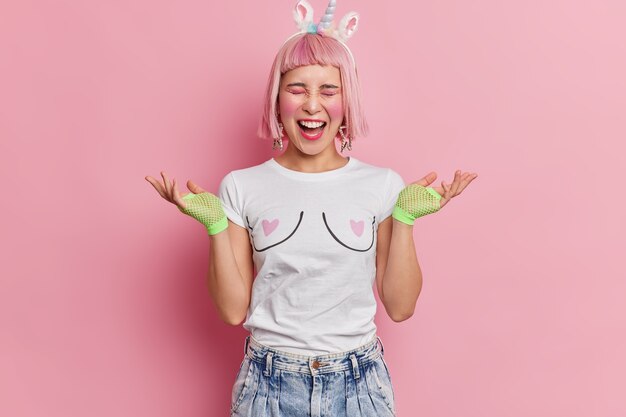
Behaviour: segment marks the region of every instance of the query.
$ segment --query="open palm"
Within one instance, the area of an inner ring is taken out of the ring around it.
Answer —
[[[441,186],[433,186],[431,187],[442,197],[440,201],[440,209],[444,206],[454,197],[458,196],[478,175],[475,173],[463,172],[458,169],[455,173],[453,182],[450,184],[443,181],[441,182]],[[426,187],[433,183],[437,177],[436,172],[431,172],[419,180],[412,183],[414,184],[418,184]]]

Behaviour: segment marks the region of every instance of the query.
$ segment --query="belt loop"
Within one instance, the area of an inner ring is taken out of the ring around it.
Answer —
[[[360,373],[358,363],[355,355],[354,354],[350,354],[350,359],[352,363],[354,379],[359,379],[360,377]]]
[[[248,355],[247,354],[249,342],[250,336],[248,335],[245,340],[244,351],[244,356]]]
[[[381,348],[381,354],[385,355],[384,354],[384,346],[380,337],[377,336],[377,338],[380,344]]]
[[[268,376],[267,377],[271,376],[272,366],[272,360],[273,354],[272,352],[268,352],[266,356],[266,367],[264,371],[264,376]]]

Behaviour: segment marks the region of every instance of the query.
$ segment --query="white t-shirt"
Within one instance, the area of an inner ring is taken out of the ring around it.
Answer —
[[[377,225],[391,215],[399,193],[406,186],[400,175],[391,169],[374,166],[349,157],[347,164],[337,169],[319,173],[305,173],[285,168],[273,159],[249,168],[232,171],[222,179],[218,195],[229,220],[247,229],[253,249],[253,260],[257,273],[253,284],[251,300],[244,326],[259,343],[281,350],[308,356],[347,351],[371,341],[377,335],[374,320],[377,306],[373,291],[376,272]]]

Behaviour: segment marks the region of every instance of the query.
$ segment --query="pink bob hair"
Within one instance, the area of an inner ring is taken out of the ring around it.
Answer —
[[[262,138],[277,138],[281,135],[277,115],[278,96],[281,78],[283,74],[297,67],[309,65],[330,65],[336,67],[340,70],[342,93],[342,101],[344,112],[344,120],[346,127],[346,134],[353,140],[357,137],[366,136],[369,129],[364,116],[357,71],[348,50],[337,39],[317,34],[305,33],[293,37],[286,42],[277,53],[270,72],[266,94],[263,115],[257,131],[258,136]]]

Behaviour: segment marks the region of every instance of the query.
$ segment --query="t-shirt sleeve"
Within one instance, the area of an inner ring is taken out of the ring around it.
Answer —
[[[383,199],[383,203],[381,212],[379,216],[379,224],[393,213],[394,207],[400,192],[405,186],[405,182],[399,174],[393,170],[389,168]]]
[[[238,191],[233,173],[231,172],[225,176],[221,182],[219,188],[218,196],[221,201],[223,209],[228,219],[240,226],[245,228],[242,213],[242,203]]]

